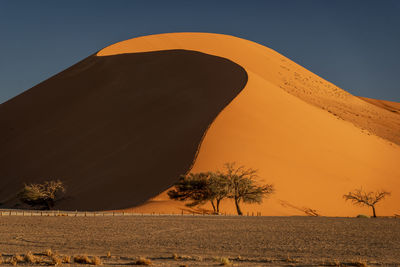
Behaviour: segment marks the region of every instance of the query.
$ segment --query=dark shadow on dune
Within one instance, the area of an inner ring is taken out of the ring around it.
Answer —
[[[131,207],[142,203],[172,185],[180,174],[186,173],[194,160],[203,136],[209,126],[216,117],[243,89],[247,81],[247,73],[242,67],[226,59],[194,51],[180,50],[169,50],[153,52],[128,54],[100,57],[93,55],[16,97],[0,105],[0,201],[3,207],[13,207],[17,201],[13,198],[24,183],[54,179],[60,179],[66,183],[68,197],[55,208],[70,210],[105,210]]]

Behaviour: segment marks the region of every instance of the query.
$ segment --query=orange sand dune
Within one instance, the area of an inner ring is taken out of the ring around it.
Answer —
[[[353,189],[361,187],[371,190],[383,188],[392,192],[392,196],[377,206],[377,215],[392,215],[400,212],[400,116],[396,109],[400,104],[358,98],[328,82],[274,51],[251,41],[225,35],[201,33],[175,33],[139,37],[112,45],[104,49],[0,106],[0,207],[16,207],[15,195],[24,183],[56,178],[64,180],[67,185],[69,195],[56,207],[62,209],[98,210],[123,209],[139,212],[179,213],[186,208],[183,203],[168,200],[165,192],[182,173],[216,170],[222,167],[223,163],[234,161],[259,170],[260,182],[274,183],[277,193],[261,205],[243,205],[244,212],[261,211],[263,215],[301,215],[315,213],[332,216],[353,216],[360,213],[369,213],[369,209],[356,207],[343,201],[342,195]],[[233,203],[227,200],[222,203],[222,212],[234,213]]]
[[[191,171],[195,172],[219,169],[224,162],[233,161],[258,169],[262,179],[275,184],[278,193],[261,205],[244,206],[244,211],[260,211],[265,215],[288,215],[305,214],[304,210],[311,209],[322,215],[337,216],[353,216],[360,213],[369,213],[369,209],[356,207],[343,201],[342,195],[355,188],[363,187],[370,190],[385,189],[392,192],[392,196],[377,206],[378,215],[392,215],[400,212],[400,122],[400,115],[362,100],[346,92],[305,69],[274,51],[265,47],[249,41],[225,35],[200,33],[176,33],[155,35],[131,39],[109,46],[96,54],[100,56],[171,49],[185,49],[198,51],[227,58],[244,67],[248,74],[248,82],[244,90],[219,115],[209,129],[201,145],[199,153]],[[164,192],[146,204],[130,209],[139,212],[179,212],[183,204],[168,200]],[[222,203],[222,210],[234,213],[234,208],[229,200]]]
[[[391,112],[400,114],[400,103],[394,102],[393,101],[379,100],[362,97],[359,97],[363,100],[370,103],[387,110]]]

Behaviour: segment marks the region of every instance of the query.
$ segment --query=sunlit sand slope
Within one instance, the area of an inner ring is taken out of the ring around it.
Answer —
[[[359,97],[365,101],[370,103],[387,110],[394,113],[400,114],[400,103],[394,102],[393,101],[379,100],[362,97]]]
[[[17,202],[15,196],[25,183],[54,179],[60,179],[66,183],[68,197],[57,205],[57,209],[99,210],[120,209],[140,204],[172,185],[179,175],[188,171],[194,159],[202,138],[207,128],[221,111],[243,88],[247,81],[247,74],[242,67],[226,59],[193,51],[173,50],[155,52],[98,57],[93,55],[0,106],[0,207],[14,207]]]
[[[321,215],[342,216],[351,216],[361,213],[369,213],[369,209],[356,207],[344,202],[342,195],[353,189],[362,187],[368,190],[386,189],[392,192],[392,196],[377,206],[378,215],[392,215],[400,212],[400,146],[400,115],[382,108],[354,96],[326,81],[272,50],[249,41],[225,35],[198,33],[176,33],[140,37],[114,44],[100,51],[98,56],[170,49],[189,49],[227,58],[241,65],[248,73],[248,82],[245,88],[233,102],[224,109],[210,127],[203,141],[192,171],[216,170],[222,166],[224,162],[235,161],[250,167],[259,169],[260,179],[275,184],[277,192],[273,197],[260,206],[245,206],[245,211],[260,211],[266,215],[286,215],[305,214],[309,209]],[[179,212],[184,205],[168,200],[164,192],[141,206],[130,209],[139,212]],[[232,203],[226,200],[222,205],[222,211],[234,212]]]

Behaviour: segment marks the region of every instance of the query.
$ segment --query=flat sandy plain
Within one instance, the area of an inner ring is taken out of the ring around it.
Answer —
[[[217,259],[223,257],[230,259],[234,266],[333,266],[341,264],[352,266],[364,266],[357,263],[364,263],[371,265],[400,266],[400,219],[390,218],[369,219],[365,218],[295,217],[262,217],[167,215],[131,215],[133,216],[63,217],[38,217],[4,216],[0,217],[0,252],[8,257],[14,254],[23,254],[29,251],[39,253],[49,249],[63,255],[76,255],[83,254],[100,256],[104,265],[131,265],[138,256],[150,258],[154,266],[216,266],[222,263]],[[106,258],[107,251],[111,252],[112,258]]]

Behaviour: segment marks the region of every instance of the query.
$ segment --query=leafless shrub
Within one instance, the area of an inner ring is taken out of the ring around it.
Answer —
[[[373,217],[376,218],[376,216],[375,205],[386,197],[391,195],[390,194],[392,193],[383,190],[374,192],[373,191],[369,192],[365,192],[361,187],[361,189],[357,189],[352,192],[350,192],[347,194],[343,195],[343,197],[346,201],[350,201],[355,205],[364,206],[368,206],[372,208],[373,213]]]
[[[21,192],[19,192],[18,196],[21,202],[25,203],[33,207],[36,206],[40,206],[45,209],[51,209],[54,205],[58,198],[59,193],[65,192],[65,185],[59,180],[54,181],[46,181],[43,183],[39,183],[25,184],[25,185]]]

